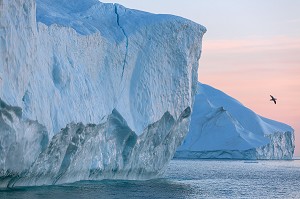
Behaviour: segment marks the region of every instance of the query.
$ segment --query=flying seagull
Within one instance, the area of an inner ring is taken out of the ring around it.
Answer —
[[[271,95],[269,96],[271,97],[270,101],[273,101],[276,105],[276,101],[277,99]]]

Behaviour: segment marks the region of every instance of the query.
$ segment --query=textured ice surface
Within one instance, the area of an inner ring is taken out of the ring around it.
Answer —
[[[222,92],[207,85],[199,83],[194,106],[189,132],[182,145],[177,150],[175,157],[180,158],[216,158],[239,159],[291,159],[294,152],[294,131],[290,126],[260,116],[244,106],[234,99]]]
[[[1,57],[1,66],[0,73],[2,81],[0,95],[3,101],[22,108],[24,113],[24,117],[35,119],[46,126],[51,136],[71,122],[98,123],[115,108],[119,111],[136,133],[140,134],[147,125],[156,121],[168,110],[176,119],[185,108],[192,105],[194,92],[196,88],[198,61],[201,50],[201,41],[202,35],[205,30],[202,26],[182,18],[168,15],[155,15],[128,9],[119,5],[105,4],[93,0],[84,1],[83,5],[79,1],[37,0],[37,23],[36,21],[34,1],[10,1],[4,0],[1,12]]]
[[[20,126],[26,129],[32,122],[36,127],[29,131],[18,130],[13,121],[10,125],[10,129],[1,142],[7,148],[15,144],[8,136],[27,137],[23,139],[17,139],[15,145],[22,146],[23,153],[14,152],[25,161],[15,169],[14,163],[5,160],[1,165],[2,186],[52,184],[87,179],[119,178],[146,179],[156,176],[172,157],[188,128],[190,117],[182,120],[180,116],[192,107],[196,90],[198,62],[201,52],[201,40],[206,28],[183,18],[168,15],[156,15],[129,9],[117,4],[104,4],[95,0],[36,0],[0,0],[0,98]],[[107,129],[106,125],[111,124],[110,117],[122,118],[120,124]],[[156,130],[151,130],[166,117],[173,118]],[[27,140],[36,150],[32,153],[26,153],[28,145],[23,144]],[[45,150],[44,139],[40,139],[45,133],[51,141]],[[82,163],[80,158],[92,158]],[[151,145],[157,143],[156,147]]]
[[[59,133],[54,136],[47,149],[42,152],[30,168],[30,169],[16,176],[6,176],[7,186],[11,187],[16,186],[28,186],[50,184],[58,184],[72,182],[81,180],[122,179],[142,180],[157,177],[163,170],[172,157],[177,147],[181,142],[187,130],[191,109],[187,108],[176,121],[167,111],[160,120],[148,126],[144,131],[142,136],[138,136],[130,129],[122,116],[115,110],[107,117],[106,121],[98,125],[92,124],[84,125],[81,123],[76,124],[74,123],[70,124]]]
[[[22,111],[20,108],[7,105],[0,98],[0,175],[13,175],[24,170],[24,168],[28,168],[32,163],[38,156],[40,152],[44,150],[47,146],[48,142],[48,135],[45,127],[38,123],[37,121],[25,120],[22,119]]]

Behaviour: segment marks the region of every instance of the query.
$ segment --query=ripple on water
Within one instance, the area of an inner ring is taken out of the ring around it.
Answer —
[[[300,160],[288,161],[258,161],[255,163],[250,163],[243,161],[194,160],[172,160],[162,178],[148,181],[85,181],[57,186],[32,187],[28,187],[12,189],[4,189],[0,190],[0,199],[24,198],[31,199],[41,198],[45,199],[48,198],[52,199],[61,198],[67,199],[80,198],[87,198],[91,199],[96,198],[124,198],[128,199],[135,198],[141,198],[145,199],[150,198],[227,198],[300,198]]]

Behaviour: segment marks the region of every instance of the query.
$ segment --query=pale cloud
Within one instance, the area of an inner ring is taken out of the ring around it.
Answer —
[[[264,38],[252,38],[248,39],[230,40],[205,40],[203,41],[203,45],[204,51],[208,52],[206,53],[212,52],[225,51],[242,53],[251,51],[258,52],[262,51],[287,50],[300,50],[300,38],[284,37],[283,35],[282,37]]]

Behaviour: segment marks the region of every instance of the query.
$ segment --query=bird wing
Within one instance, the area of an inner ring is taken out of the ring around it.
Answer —
[[[271,97],[270,101],[273,101],[276,105],[276,101],[277,99],[272,96],[272,95],[269,96]]]

